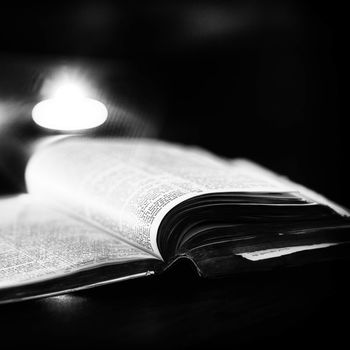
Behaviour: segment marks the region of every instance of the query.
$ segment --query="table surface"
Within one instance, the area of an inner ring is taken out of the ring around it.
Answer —
[[[349,269],[349,262],[336,262],[257,273],[239,274],[219,279],[204,279],[197,276],[191,265],[183,261],[162,275],[123,282],[65,295],[4,305],[0,305],[1,333],[1,343],[15,347],[34,346],[38,348],[61,348],[65,347],[84,348],[95,346],[101,348],[150,345],[156,348],[194,347],[208,345],[217,346],[260,345],[269,341],[269,346],[304,345],[314,346],[319,345],[340,346],[347,336],[348,326],[347,320],[350,309],[348,298],[350,289],[346,282]]]

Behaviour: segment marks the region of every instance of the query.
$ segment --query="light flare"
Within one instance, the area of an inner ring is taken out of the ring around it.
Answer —
[[[108,111],[105,105],[100,101],[87,97],[89,90],[82,81],[65,76],[55,80],[51,80],[44,86],[47,91],[50,98],[44,100],[35,105],[32,111],[32,117],[35,123],[44,128],[62,131],[77,131],[89,129],[97,127],[103,124],[106,120],[108,116]]]

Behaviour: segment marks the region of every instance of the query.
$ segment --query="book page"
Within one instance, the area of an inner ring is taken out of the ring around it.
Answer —
[[[156,241],[158,228],[162,219],[170,209],[186,199],[205,194],[221,192],[263,191],[268,192],[280,192],[289,191],[290,187],[272,179],[230,165],[230,163],[203,150],[176,145],[154,140],[130,139],[91,139],[72,137],[43,148],[32,158],[27,168],[26,179],[29,192],[46,201],[52,200],[55,204],[60,203],[67,211],[107,230],[157,257],[161,258]]]
[[[59,212],[44,207],[42,203],[34,202],[29,194],[0,199],[0,288],[40,281],[101,265],[120,263],[134,260],[152,258],[147,254],[123,242],[114,236],[103,232],[93,227],[71,218]]]
[[[241,256],[246,259],[253,261],[257,261],[275,258],[300,252],[308,250],[312,250],[326,248],[333,246],[338,245],[338,243],[322,243],[320,244],[304,245],[287,247],[267,249],[257,251],[241,253],[237,254],[237,255]]]

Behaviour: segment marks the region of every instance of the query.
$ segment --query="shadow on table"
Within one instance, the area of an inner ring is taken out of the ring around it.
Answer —
[[[137,280],[133,280],[71,294],[1,306],[2,331],[1,342],[14,346],[61,347],[87,348],[91,346],[123,348],[127,346],[139,347],[145,345],[163,349],[201,346],[205,347],[249,345],[259,346],[267,342],[269,346],[330,345],[334,346],[339,345],[346,339],[347,325],[343,320],[349,314],[350,308],[348,300],[350,289],[346,284],[346,279],[349,263],[328,263],[261,273],[242,274],[214,280],[199,278],[189,264],[182,262],[162,275]]]

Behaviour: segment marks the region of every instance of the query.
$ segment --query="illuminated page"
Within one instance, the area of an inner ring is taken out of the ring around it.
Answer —
[[[103,265],[113,264],[151,258],[151,256],[123,242],[114,236],[55,211],[44,208],[41,203],[35,203],[29,194],[19,196],[0,199],[0,288],[40,281]]]
[[[257,173],[233,166],[228,162],[200,149],[181,146],[153,140],[131,139],[88,139],[72,137],[42,148],[31,160],[27,168],[26,179],[29,192],[47,201],[51,199],[55,204],[61,203],[67,211],[99,226],[145,251],[161,258],[156,242],[159,225],[167,212],[184,200],[204,194],[223,192],[241,192],[250,191],[281,192],[290,191],[291,187]]]

